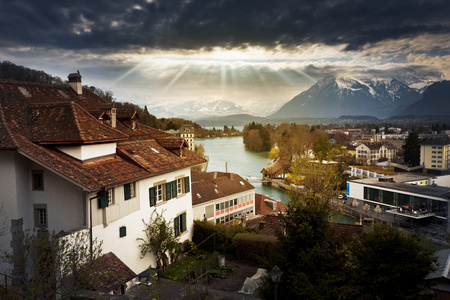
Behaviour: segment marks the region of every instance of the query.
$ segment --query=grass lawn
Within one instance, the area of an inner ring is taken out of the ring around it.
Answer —
[[[217,268],[217,260],[218,252],[214,253],[209,253],[205,255],[199,257],[195,256],[186,256],[174,264],[173,264],[163,273],[159,277],[168,279],[182,282],[188,274],[192,273],[199,270],[201,268],[205,271],[211,268]]]

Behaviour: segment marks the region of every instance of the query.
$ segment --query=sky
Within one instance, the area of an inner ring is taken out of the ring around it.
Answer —
[[[450,75],[450,0],[253,0],[96,0],[92,1],[42,0],[0,0],[0,59],[43,71],[66,80],[69,73],[80,71],[84,84],[112,91],[118,101],[127,101],[150,107],[160,105],[177,105],[186,101],[203,101],[228,100],[260,115],[267,114],[326,76],[334,75],[379,73],[405,67],[422,72],[440,72],[447,79]]]

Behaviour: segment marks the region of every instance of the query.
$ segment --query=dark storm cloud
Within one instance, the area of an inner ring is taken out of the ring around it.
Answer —
[[[166,49],[195,49],[217,47],[234,47],[259,46],[270,48],[280,45],[287,48],[305,43],[321,43],[329,45],[344,44],[348,50],[357,49],[364,45],[381,41],[413,36],[425,33],[449,33],[450,27],[448,16],[450,12],[450,0],[389,0],[367,1],[332,0],[326,1],[314,0],[191,0],[131,1],[127,0],[63,1],[50,1],[0,0],[0,47],[28,46],[35,47],[52,47],[68,49],[109,49],[113,51],[121,49],[144,47]]]

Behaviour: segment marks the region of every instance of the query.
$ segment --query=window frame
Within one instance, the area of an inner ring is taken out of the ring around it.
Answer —
[[[48,214],[47,205],[45,204],[33,204],[34,218],[34,226],[38,228],[47,228],[48,226]],[[44,222],[41,222],[41,212],[45,213],[44,214]]]
[[[32,190],[35,191],[44,191],[44,174],[43,170],[33,170],[32,173]],[[38,181],[37,180],[37,179],[41,179]],[[39,184],[37,183],[38,182],[39,182]]]
[[[176,237],[177,237],[187,232],[187,216],[186,211],[184,211],[176,216],[174,219],[174,233]]]
[[[127,201],[135,197],[136,197],[136,182],[130,182],[132,183],[128,183],[124,184],[124,200]]]

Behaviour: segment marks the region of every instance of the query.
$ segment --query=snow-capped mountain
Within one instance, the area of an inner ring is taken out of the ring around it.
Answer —
[[[309,89],[295,97],[283,106],[275,113],[270,116],[270,118],[287,118],[306,117],[335,118],[344,115],[361,115],[374,116],[380,118],[390,117],[391,113],[402,107],[407,107],[421,98],[420,93],[394,78],[378,77],[367,77],[363,78],[349,77],[326,77],[318,82]]]
[[[217,100],[215,101],[187,101],[175,106],[167,107],[162,105],[156,106],[148,106],[149,112],[160,118],[181,117],[191,119],[198,119],[219,116],[223,116],[237,114],[253,114],[241,106],[240,106],[230,101]]]
[[[392,70],[387,72],[388,76],[395,78],[401,82],[414,89],[421,93],[423,93],[426,88],[435,82],[441,81],[445,79],[445,75],[443,73],[435,71],[425,70],[422,69],[418,70],[412,67],[406,67],[404,68],[400,68]]]
[[[424,93],[422,99],[414,103],[403,110],[398,114],[404,116],[408,115],[423,116],[446,116],[450,115],[450,81],[444,81],[440,82],[437,82],[428,87]]]

